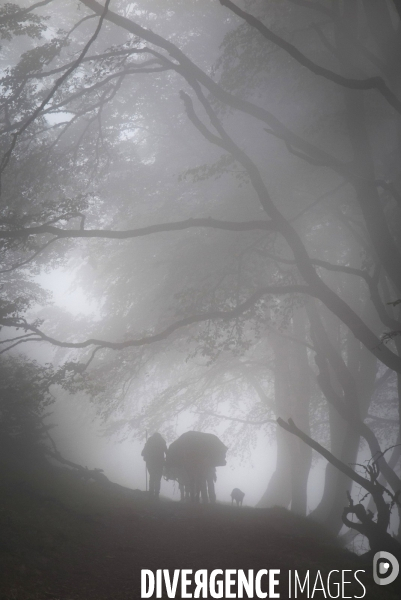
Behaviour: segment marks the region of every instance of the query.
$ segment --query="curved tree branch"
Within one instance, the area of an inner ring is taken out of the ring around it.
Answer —
[[[318,160],[323,160],[336,172],[342,175],[351,181],[355,179],[353,165],[345,163],[331,155],[324,150],[305,140],[290,130],[269,111],[242,98],[239,98],[225,90],[191,60],[175,45],[161,36],[114,12],[109,10],[107,14],[106,19],[129,32],[165,50],[177,63],[170,62],[171,68],[173,68],[185,78],[191,86],[195,79],[219,100],[234,109],[245,113],[267,124],[278,135],[284,138],[295,147],[299,148],[305,153]],[[80,0],[80,2],[97,14],[102,14],[103,6],[96,0]]]
[[[255,426],[260,426],[267,423],[271,423],[276,424],[276,419],[271,419],[267,418],[262,420],[256,421],[251,421],[235,417],[231,417],[226,415],[222,415],[211,411],[205,411],[201,412],[199,411],[195,413],[201,416],[212,416],[221,419],[229,420]]]
[[[197,315],[193,315],[180,320],[172,324],[159,333],[147,336],[134,340],[128,340],[121,342],[112,342],[93,338],[80,342],[64,342],[47,335],[37,327],[20,318],[5,318],[0,323],[4,326],[18,328],[33,332],[39,337],[34,341],[46,341],[58,347],[80,349],[95,346],[116,350],[122,350],[129,347],[138,347],[154,343],[165,339],[170,335],[177,330],[190,325],[210,320],[230,320],[239,316],[251,308],[266,295],[274,294],[309,293],[309,289],[307,286],[294,284],[285,286],[275,285],[267,286],[256,292],[244,302],[231,310],[223,311],[216,310]],[[32,337],[28,340],[21,340],[19,343],[32,340]]]
[[[8,268],[0,270],[0,273],[3,273],[10,272],[17,269],[22,267],[29,263],[33,260],[55,241],[60,238],[54,237],[47,242],[42,246],[32,255],[27,259],[18,263],[15,264]]]
[[[297,232],[281,213],[274,203],[256,165],[243,150],[241,150],[225,131],[196,81],[192,80],[190,82],[219,136],[211,132],[200,120],[195,112],[191,98],[183,92],[179,93],[184,103],[188,117],[194,125],[207,140],[230,153],[244,168],[263,208],[270,219],[277,232],[281,234],[292,251],[296,265],[302,277],[309,286],[310,294],[322,301],[330,311],[346,324],[356,337],[373,354],[382,362],[401,374],[401,358],[391,351],[387,354],[388,348],[380,347],[381,343],[379,339],[350,306],[331,289],[324,282],[318,275],[303,243]]]
[[[394,93],[387,85],[383,78],[379,76],[369,78],[361,80],[345,77],[319,65],[318,65],[308,58],[293,45],[274,33],[259,20],[255,17],[239,8],[230,0],[220,0],[220,4],[224,5],[235,14],[243,19],[252,27],[258,30],[263,36],[286,52],[300,64],[316,75],[321,76],[334,83],[353,90],[367,90],[376,89],[399,114],[401,114],[401,102]]]
[[[41,103],[15,134],[13,134],[12,141],[10,146],[3,156],[0,165],[0,194],[1,192],[1,176],[10,159],[18,138],[42,112],[44,107],[48,104],[56,92],[73,71],[77,68],[89,49],[89,48],[96,39],[100,31],[111,0],[106,0],[105,5],[102,10],[98,24],[94,33],[84,47],[79,56],[69,69],[58,79],[56,81],[51,91],[46,96]]]
[[[115,239],[131,239],[146,236],[151,234],[163,232],[184,230],[189,228],[202,227],[232,231],[253,231],[257,230],[274,231],[273,223],[266,220],[241,222],[216,220],[212,218],[191,218],[186,220],[177,222],[159,224],[141,228],[120,231],[92,229],[63,229],[49,225],[42,225],[23,229],[7,230],[0,230],[0,239],[23,239],[33,235],[44,234],[48,233],[54,235],[58,238],[92,238]]]

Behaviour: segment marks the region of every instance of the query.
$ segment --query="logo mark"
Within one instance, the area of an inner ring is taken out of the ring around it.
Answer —
[[[399,573],[399,563],[395,556],[388,552],[384,551],[380,551],[375,554],[373,560],[373,577],[376,584],[381,585],[387,585],[395,581]]]

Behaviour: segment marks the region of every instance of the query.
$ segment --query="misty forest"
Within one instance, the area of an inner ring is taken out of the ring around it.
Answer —
[[[0,331],[1,564],[8,572],[6,598],[116,599],[138,597],[140,568],[258,568],[341,569],[341,564],[361,564],[382,549],[401,557],[400,389],[401,385],[401,0],[43,0],[0,1],[0,246],[1,250]],[[162,478],[160,499],[150,497],[146,454],[140,455],[147,439],[158,431],[169,446],[188,430],[215,435],[228,448],[226,461],[210,463],[218,476],[208,493],[178,496],[179,477]],[[377,593],[367,578],[368,599]],[[229,496],[234,487],[246,496]]]

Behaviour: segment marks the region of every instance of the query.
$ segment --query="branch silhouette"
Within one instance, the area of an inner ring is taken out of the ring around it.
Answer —
[[[244,222],[226,221],[214,219],[210,218],[191,218],[183,221],[168,223],[157,224],[146,227],[128,230],[119,231],[96,229],[64,229],[50,225],[41,225],[28,228],[0,230],[0,239],[23,239],[33,235],[46,234],[46,233],[54,235],[58,238],[94,238],[117,239],[129,239],[146,236],[155,233],[183,230],[198,227],[204,227],[234,231],[251,231],[256,230],[275,231],[273,223],[267,220],[259,220]]]
[[[92,338],[81,342],[65,342],[47,335],[37,327],[20,318],[7,318],[2,320],[2,325],[12,327],[23,329],[35,333],[38,337],[33,341],[45,341],[59,347],[79,349],[86,348],[90,346],[101,346],[108,349],[121,350],[130,347],[139,347],[166,339],[170,335],[177,330],[193,324],[215,319],[228,320],[236,318],[251,308],[266,295],[273,294],[304,293],[310,292],[308,286],[295,284],[286,286],[274,285],[265,287],[252,294],[248,299],[231,310],[217,310],[190,316],[177,321],[158,333],[146,336],[136,339],[126,340],[122,342],[114,342]],[[18,343],[22,343],[33,340],[30,338],[25,340],[21,339]]]
[[[279,47],[287,53],[300,64],[315,74],[344,87],[354,90],[377,90],[398,113],[401,114],[401,102],[389,87],[381,76],[377,76],[364,79],[356,79],[345,77],[315,63],[307,57],[292,44],[288,42],[273,32],[258,19],[252,15],[244,11],[237,6],[230,0],[220,0],[220,4],[226,7],[235,14],[243,19],[252,27],[258,30],[265,38]]]

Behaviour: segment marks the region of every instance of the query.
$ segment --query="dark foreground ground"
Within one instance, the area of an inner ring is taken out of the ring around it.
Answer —
[[[303,576],[309,570],[311,583],[309,596],[298,593],[298,597],[329,598],[327,588],[327,576],[330,570],[350,569],[344,578],[355,582],[344,586],[344,594],[333,585],[330,591],[332,597],[364,597],[369,600],[399,598],[396,584],[379,587],[372,582],[372,563],[363,564],[358,557],[338,547],[334,539],[318,526],[279,508],[264,510],[217,505],[213,506],[192,506],[166,501],[150,504],[143,493],[111,484],[84,483],[63,470],[1,468],[0,511],[0,567],[1,573],[0,600],[126,600],[140,597],[140,569],[209,569],[255,569],[280,569],[280,598],[288,599],[288,570],[297,570]],[[325,588],[312,594],[317,572],[321,573]],[[362,588],[354,579],[353,572],[358,569],[366,569],[359,577],[367,589],[365,596]],[[340,578],[334,572],[333,584]]]

